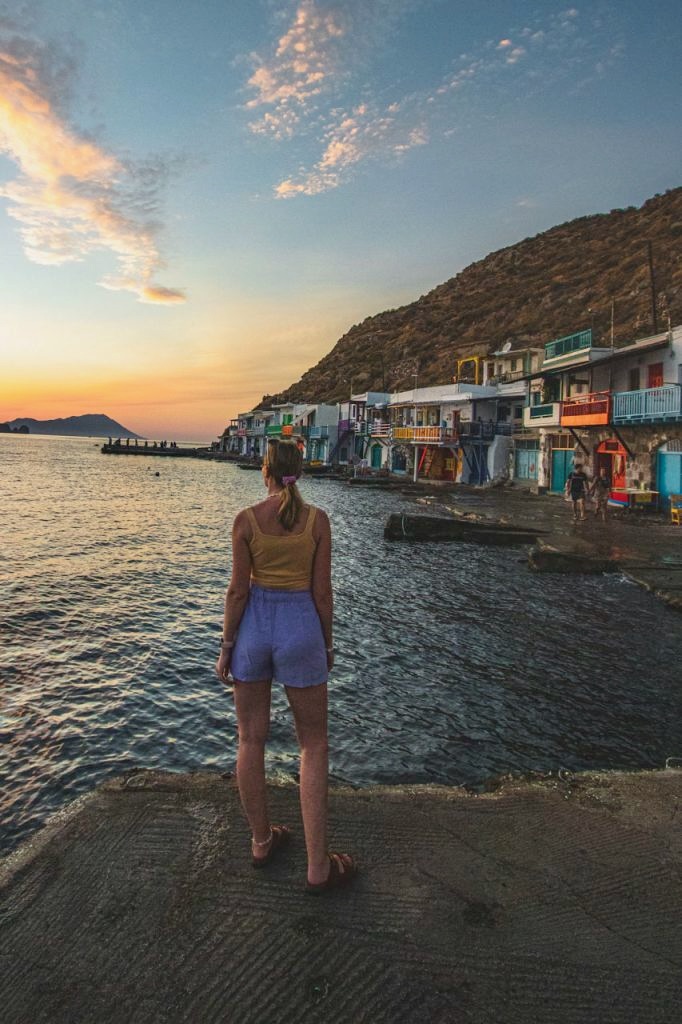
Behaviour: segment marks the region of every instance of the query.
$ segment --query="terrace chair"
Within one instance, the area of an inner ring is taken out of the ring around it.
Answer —
[[[670,502],[671,522],[682,526],[682,494],[672,494],[670,497]]]

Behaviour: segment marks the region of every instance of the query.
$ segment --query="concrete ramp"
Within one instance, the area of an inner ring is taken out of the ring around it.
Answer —
[[[279,1022],[447,1024],[458,1022],[501,1024],[679,1024],[682,1001],[682,831],[679,811],[682,771],[551,776],[531,781],[505,780],[495,792],[477,795],[450,788],[413,787],[336,790],[331,794],[332,845],[355,852],[363,870],[354,889],[316,899],[303,894],[305,859],[295,787],[271,785],[272,817],[295,827],[294,842],[278,863],[258,873],[250,867],[248,840],[233,782],[218,776],[141,773],[110,782],[66,810],[0,866],[0,1014],[3,1024],[272,1024]]]

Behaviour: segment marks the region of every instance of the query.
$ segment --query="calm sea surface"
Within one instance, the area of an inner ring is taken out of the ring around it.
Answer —
[[[96,440],[0,436],[0,515],[3,536],[0,564],[0,845],[6,850],[41,824],[51,811],[107,777],[136,766],[231,771],[235,753],[235,722],[230,693],[213,676],[230,560],[230,528],[235,511],[263,495],[260,476],[226,464],[101,455]],[[335,778],[359,785],[377,782],[475,783],[504,771],[661,766],[667,756],[682,754],[682,726],[679,695],[682,636],[680,618],[638,588],[615,577],[573,578],[530,575],[521,551],[456,545],[386,543],[381,534],[388,512],[414,507],[400,496],[377,494],[331,482],[303,481],[303,494],[329,512],[334,530],[337,664],[331,687],[331,770]],[[282,690],[275,686],[268,771],[290,776],[297,772],[295,736]]]

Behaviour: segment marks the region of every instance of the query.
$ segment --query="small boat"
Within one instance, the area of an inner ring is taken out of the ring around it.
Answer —
[[[263,467],[261,462],[237,462],[237,468],[244,470],[259,470]]]

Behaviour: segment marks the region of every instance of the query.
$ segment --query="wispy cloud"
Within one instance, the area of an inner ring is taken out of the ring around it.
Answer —
[[[325,149],[320,159],[311,172],[303,172],[299,178],[286,179],[277,185],[275,191],[278,198],[288,198],[297,194],[314,195],[339,186],[345,180],[352,167],[369,158],[388,157],[398,157],[415,147],[425,145],[428,141],[428,129],[418,111],[412,110],[409,117],[398,103],[380,111],[367,104],[362,104],[349,113],[340,115],[337,121],[331,124],[325,135]]]
[[[344,184],[362,163],[372,160],[394,161],[439,136],[449,136],[463,127],[477,96],[520,97],[565,77],[584,80],[601,73],[621,54],[604,27],[589,18],[583,19],[577,8],[560,9],[533,24],[522,25],[483,43],[475,52],[458,54],[451,67],[430,89],[396,97],[383,105],[368,100],[367,73],[372,67],[367,52],[368,37],[380,46],[376,25],[381,18],[395,19],[410,8],[404,0],[389,10],[383,0],[367,0],[361,7],[349,0],[342,5],[323,4],[322,0],[301,0],[269,58],[252,58],[257,64],[247,86],[257,94],[246,103],[249,110],[259,109],[259,118],[249,124],[252,131],[282,141],[304,133],[318,140],[319,158],[274,186],[277,199],[319,194]],[[350,104],[338,102],[353,89],[354,56],[361,49],[367,58],[356,101]],[[374,32],[365,31],[368,19],[372,20]]]
[[[167,304],[186,301],[183,291],[158,284],[155,279],[163,265],[156,240],[161,229],[159,192],[168,174],[168,165],[160,160],[141,163],[114,155],[69,124],[63,109],[64,90],[71,70],[70,63],[48,46],[16,32],[11,24],[0,21],[0,151],[18,167],[18,177],[0,186],[0,197],[9,200],[8,213],[18,222],[26,256],[33,262],[53,266],[81,260],[95,251],[107,250],[115,256],[119,270],[99,282],[108,289],[132,291],[143,302]]]
[[[338,43],[346,35],[348,27],[340,10],[322,10],[314,0],[301,0],[290,25],[278,41],[273,55],[268,60],[252,54],[255,68],[246,85],[256,94],[245,104],[249,110],[263,110],[259,117],[250,123],[251,130],[258,134],[267,134],[279,138],[293,135],[302,118],[309,113],[312,103],[328,86],[331,78],[338,69]]]

